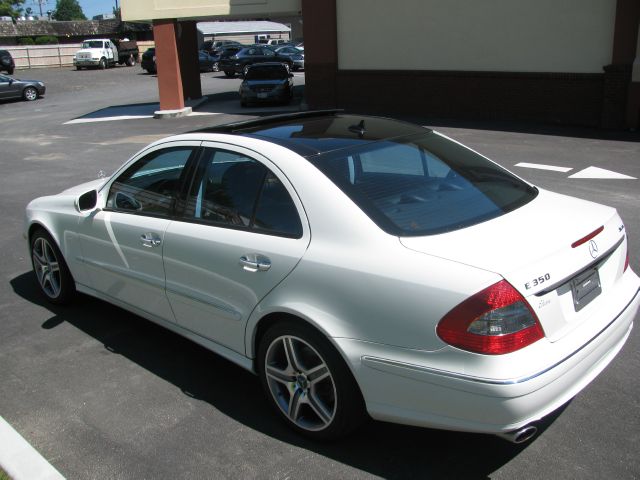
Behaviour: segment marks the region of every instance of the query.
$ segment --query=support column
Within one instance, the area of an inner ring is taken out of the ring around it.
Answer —
[[[634,95],[635,88],[632,82],[632,72],[634,60],[637,54],[640,17],[640,2],[636,0],[617,0],[613,47],[611,64],[603,67],[605,72],[604,79],[603,106],[601,123],[604,128],[633,128],[638,121],[638,113],[640,109],[640,98]]]
[[[153,21],[153,30],[156,49],[156,55],[157,75],[160,103],[160,112],[157,112],[155,116],[159,118],[163,116],[162,112],[169,112],[178,114],[185,110],[182,80],[180,69],[180,64],[178,54],[176,28],[177,24],[175,19],[159,19]]]
[[[305,48],[305,94],[307,102],[311,109],[328,108],[335,108],[337,101],[337,81],[338,59],[337,32],[336,0],[302,0],[303,27]]]
[[[179,21],[177,28],[178,33],[177,44],[183,92],[183,96],[185,100],[191,100],[198,99],[202,97],[198,56],[198,43],[197,26],[196,21]]]

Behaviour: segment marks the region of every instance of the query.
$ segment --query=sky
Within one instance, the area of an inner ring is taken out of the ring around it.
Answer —
[[[113,9],[115,6],[115,0],[79,0],[79,3],[86,17],[89,19],[96,15],[108,13],[112,13]],[[35,14],[39,14],[40,9],[38,0],[26,0],[23,7],[25,9],[30,7]],[[55,9],[56,5],[56,0],[42,0],[42,11],[44,12]],[[120,5],[120,1],[118,1],[118,5]]]

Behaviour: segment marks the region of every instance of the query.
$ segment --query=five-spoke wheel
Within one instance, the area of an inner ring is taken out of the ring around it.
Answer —
[[[33,267],[39,286],[41,290],[52,303],[64,303],[68,301],[75,290],[75,286],[73,280],[66,264],[58,248],[52,238],[44,230],[38,230],[33,235],[31,241],[31,254]]]
[[[337,404],[335,383],[327,365],[317,351],[310,345],[302,339],[292,336],[281,336],[272,341],[266,354],[266,376],[270,392],[283,413],[295,424],[299,427],[308,430],[320,430],[326,428],[334,418]]]
[[[272,404],[293,428],[306,435],[318,439],[335,438],[346,434],[358,425],[364,417],[364,406],[360,392],[348,368],[335,349],[322,334],[306,324],[284,321],[273,326],[263,336],[259,349],[259,370],[262,383]]]

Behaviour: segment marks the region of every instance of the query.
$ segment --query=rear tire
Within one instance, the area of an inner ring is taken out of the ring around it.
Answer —
[[[67,265],[56,243],[50,235],[43,229],[39,229],[34,232],[31,238],[30,248],[32,263],[40,291],[44,294],[48,301],[55,304],[65,304],[71,301],[76,292],[75,284]]]
[[[136,64],[136,60],[133,54],[129,54],[131,55],[127,58],[125,62],[126,66],[131,67],[135,65]]]
[[[7,71],[8,75],[13,75],[14,71],[14,68],[9,68]]]
[[[224,73],[227,77],[231,78],[235,77],[235,72],[227,70],[225,70]]]
[[[258,371],[262,385],[271,404],[288,425],[299,433],[316,440],[326,440],[338,438],[347,434],[360,425],[366,417],[364,402],[357,384],[345,362],[329,341],[318,331],[301,321],[286,320],[277,323],[268,329],[261,340],[258,349]]]

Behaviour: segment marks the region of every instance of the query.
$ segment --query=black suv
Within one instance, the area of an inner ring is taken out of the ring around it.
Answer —
[[[293,61],[289,57],[278,55],[271,47],[260,45],[254,45],[240,49],[232,54],[232,50],[228,50],[229,53],[222,53],[220,60],[220,68],[228,77],[232,77],[237,74],[244,75],[250,66],[256,63],[275,62],[284,63],[291,70],[293,66]]]
[[[14,74],[13,73],[15,68],[15,64],[13,59],[11,55],[8,51],[4,50],[0,50],[0,72],[4,70],[10,75]]]

